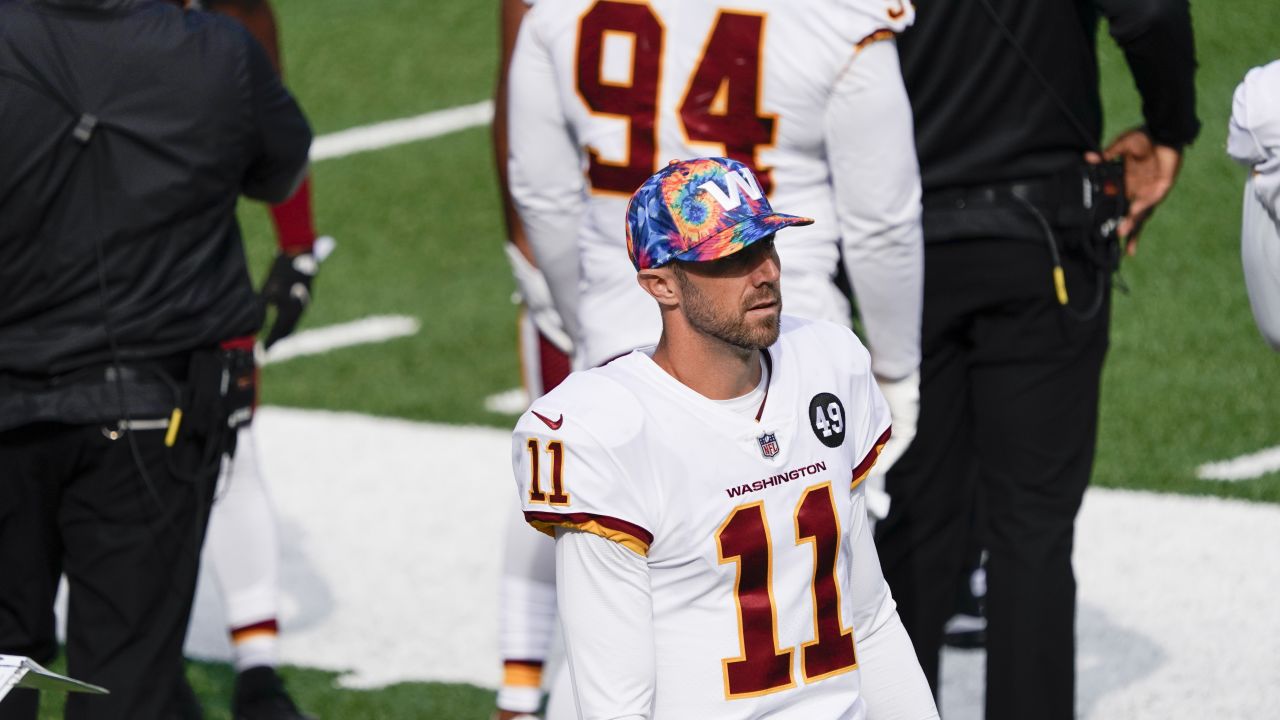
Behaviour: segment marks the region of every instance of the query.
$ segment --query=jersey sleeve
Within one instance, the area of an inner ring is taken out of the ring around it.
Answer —
[[[559,82],[549,39],[545,38],[541,19],[547,7],[534,7],[521,23],[508,74],[508,154],[507,163],[509,190],[538,267],[546,278],[555,308],[571,338],[577,338],[578,257],[577,234],[585,206],[585,182],[581,167],[581,158],[567,118],[559,101]]]
[[[919,369],[923,299],[924,252],[921,219],[921,183],[912,128],[913,118],[893,42],[877,42],[859,51],[834,86],[824,113],[824,129],[843,258],[872,354],[873,371],[884,380],[901,380]]]
[[[879,563],[863,503],[854,502],[850,519],[851,527],[857,528],[850,560],[850,586],[854,595],[853,629],[861,679],[860,691],[867,706],[867,717],[892,720],[937,720],[938,712],[931,692],[904,626],[896,610],[896,605]]]
[[[556,527],[580,530],[609,539],[645,557],[653,538],[646,505],[635,480],[635,459],[630,458],[630,441],[638,437],[640,422],[634,408],[636,403],[608,381],[589,377],[590,373],[577,373],[532,406],[519,421],[513,436],[513,468],[526,522],[552,537]]]
[[[234,21],[217,15],[214,20],[228,25],[241,35],[246,48],[251,111],[255,134],[256,155],[244,175],[242,192],[249,198],[272,203],[284,202],[297,190],[308,169],[309,153],[313,137],[311,129],[303,113],[280,79],[265,51],[245,30]]]
[[[1189,0],[1095,0],[1094,4],[1106,18],[1111,36],[1122,49],[1142,102],[1142,110],[1146,130],[1156,142],[1179,148],[1192,142],[1202,127],[1196,111],[1196,54]]]
[[[567,658],[573,680],[573,691],[579,717],[618,720],[645,720],[652,716],[652,702],[656,690],[653,615],[649,570],[646,559],[592,534],[560,529],[556,541],[556,585]]]

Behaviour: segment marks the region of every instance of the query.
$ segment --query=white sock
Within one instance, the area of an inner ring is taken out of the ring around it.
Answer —
[[[278,637],[275,633],[259,632],[234,642],[234,665],[237,672],[242,672],[252,667],[261,666],[275,667],[278,663]]]

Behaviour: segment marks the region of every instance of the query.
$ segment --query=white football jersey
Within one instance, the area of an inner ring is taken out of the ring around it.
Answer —
[[[849,118],[831,118],[827,112],[838,79],[848,70],[860,44],[909,26],[915,17],[910,0],[744,0],[730,4],[713,0],[538,0],[523,21],[511,67],[510,178],[512,192],[537,253],[543,235],[576,234],[578,360],[588,367],[657,340],[660,329],[658,310],[638,286],[625,250],[625,211],[630,194],[670,159],[727,155],[753,168],[777,211],[818,219],[814,226],[792,229],[778,239],[785,312],[849,324],[850,306],[831,281],[840,263],[839,238],[863,230],[837,213],[830,144],[834,123],[850,122],[849,131],[886,147],[896,162],[869,159],[863,187],[845,189],[853,197],[869,197],[894,187],[885,214],[918,211],[918,177],[905,92],[898,90],[902,118],[892,114],[874,119],[891,127],[866,133]],[[918,361],[918,287],[897,282],[904,299],[879,304],[903,309],[900,322],[868,321],[879,370],[887,377],[906,376]],[[894,351],[893,333],[901,334],[901,367],[880,367],[880,354]],[[901,80],[892,48],[882,49],[894,57],[878,81],[900,90]],[[539,263],[554,281],[555,269],[539,255]],[[875,241],[894,252],[893,242]]]
[[[769,350],[767,395],[758,422],[701,396],[663,371],[643,349],[598,368],[574,374],[520,417],[513,439],[513,464],[526,519],[541,530],[570,527],[612,539],[645,558],[651,582],[655,693],[650,717],[725,720],[756,718],[852,719],[864,717],[855,638],[891,600],[869,539],[861,483],[889,435],[889,412],[870,371],[868,354],[850,330],[833,324],[784,316],[780,338]]]

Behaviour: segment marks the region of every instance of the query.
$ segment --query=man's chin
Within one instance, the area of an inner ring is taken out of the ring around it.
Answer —
[[[757,349],[764,349],[774,344],[778,339],[780,332],[780,312],[775,310],[770,316],[762,318],[752,325],[753,346]]]

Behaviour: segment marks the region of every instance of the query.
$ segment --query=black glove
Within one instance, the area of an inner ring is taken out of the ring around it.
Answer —
[[[292,333],[311,299],[311,285],[318,270],[319,264],[312,252],[304,252],[294,255],[283,253],[277,255],[261,292],[263,299],[268,307],[275,307],[275,320],[264,342],[266,350],[276,342]]]

